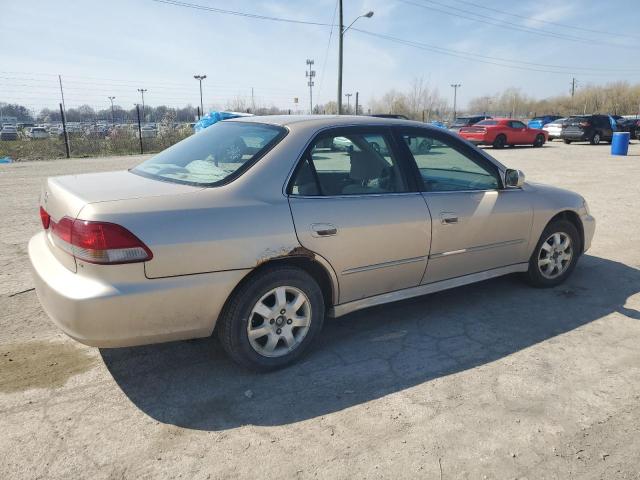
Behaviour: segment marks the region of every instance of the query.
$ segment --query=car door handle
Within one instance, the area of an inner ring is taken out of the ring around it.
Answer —
[[[317,224],[311,224],[312,234],[315,237],[319,237],[332,236],[337,234],[337,229],[335,225],[328,223],[317,223]]]
[[[452,224],[457,224],[458,222],[458,218],[457,214],[449,212],[442,212],[440,215],[441,219],[441,223],[445,225]]]

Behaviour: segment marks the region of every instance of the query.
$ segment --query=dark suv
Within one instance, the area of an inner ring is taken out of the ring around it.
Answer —
[[[560,136],[566,144],[576,141],[589,141],[592,145],[596,145],[603,141],[611,141],[613,134],[610,116],[606,115],[584,115],[582,116],[571,116],[566,120],[564,129],[562,131]]]

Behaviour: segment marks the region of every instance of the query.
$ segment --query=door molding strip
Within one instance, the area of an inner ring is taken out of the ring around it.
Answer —
[[[428,259],[436,259],[442,257],[454,255],[464,253],[473,253],[482,251],[494,248],[498,248],[508,246],[520,244],[526,241],[523,239],[515,239],[517,240],[512,240],[501,242],[484,245],[462,249],[433,254],[429,255]]]
[[[423,261],[427,260],[428,256],[422,256],[399,260],[380,263],[361,267],[357,267],[345,270],[340,273],[343,275],[347,275],[355,273],[359,273],[372,270],[383,268],[391,267],[399,265]]]
[[[529,264],[525,262],[493,269],[450,279],[440,281],[374,296],[337,305],[329,310],[328,315],[334,317],[338,317],[361,309],[415,297],[461,286],[466,285],[516,272],[526,272]]]

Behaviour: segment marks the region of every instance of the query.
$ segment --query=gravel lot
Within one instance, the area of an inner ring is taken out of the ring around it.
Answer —
[[[550,183],[583,193],[599,223],[593,245],[567,284],[551,290],[530,289],[511,276],[425,297],[363,311],[327,323],[317,348],[300,365],[269,375],[252,375],[230,364],[213,338],[130,349],[98,350],[74,342],[56,330],[39,306],[27,266],[26,242],[40,228],[37,207],[40,184],[45,176],[126,168],[138,162],[141,156],[20,163],[0,166],[0,465],[0,478],[304,478],[640,479],[640,144],[633,142],[628,158],[609,156],[609,147],[554,142],[541,149],[516,148],[490,152],[507,165],[524,170],[530,180]]]

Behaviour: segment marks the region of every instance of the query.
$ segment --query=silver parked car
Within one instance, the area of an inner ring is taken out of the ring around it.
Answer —
[[[127,171],[48,178],[42,192],[40,212],[44,229],[29,242],[29,252],[40,302],[53,321],[70,336],[88,345],[114,347],[209,336],[216,329],[224,349],[240,364],[259,371],[283,367],[303,354],[321,329],[325,316],[340,316],[359,309],[434,292],[519,271],[533,286],[548,287],[562,283],[572,272],[581,254],[589,248],[596,225],[582,196],[553,187],[524,182],[523,172],[509,169],[453,133],[412,121],[369,117],[329,116],[277,116],[244,118],[219,122]],[[336,139],[347,148],[332,148]]]

